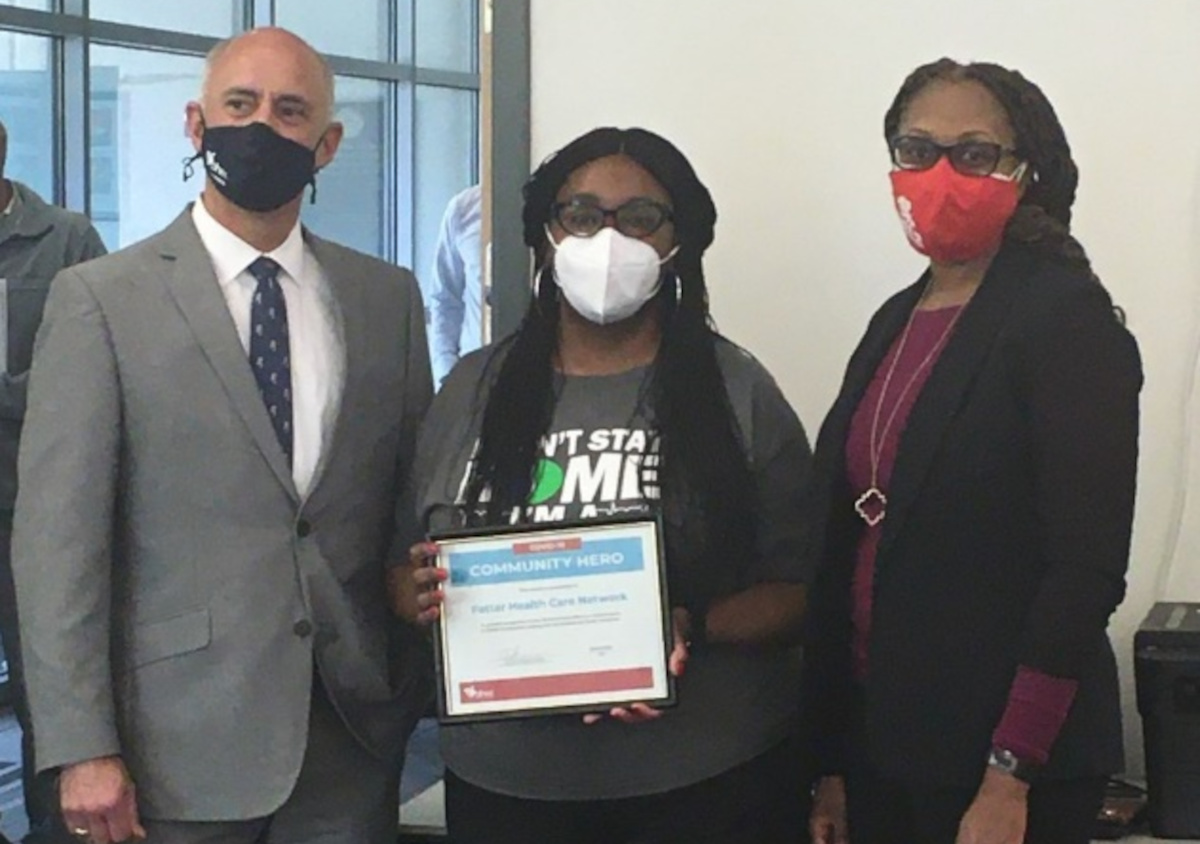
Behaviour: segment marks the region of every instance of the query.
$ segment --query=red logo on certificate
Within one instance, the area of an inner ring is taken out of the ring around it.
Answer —
[[[537,676],[460,683],[460,698],[466,703],[532,698],[545,698],[572,695],[619,692],[654,688],[654,675],[651,667],[568,674]]]
[[[540,554],[564,551],[575,551],[583,548],[583,539],[578,537],[526,542],[518,542],[513,545],[513,552],[518,555]]]

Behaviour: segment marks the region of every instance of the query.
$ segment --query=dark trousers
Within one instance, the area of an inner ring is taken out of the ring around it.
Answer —
[[[889,779],[866,765],[857,764],[846,777],[849,836],[853,844],[954,844],[960,822],[975,797],[976,789],[917,789]],[[1106,779],[1099,778],[1039,782],[1029,790],[1026,844],[1088,844],[1092,840],[1104,794]]]
[[[11,513],[2,513],[0,517],[0,633],[8,666],[11,703],[22,732],[22,773],[25,807],[31,829],[47,833],[53,828],[61,834],[56,792],[52,778],[35,776],[34,739],[23,675],[18,616],[11,560]]]
[[[515,798],[479,788],[446,771],[446,809],[450,838],[457,844],[683,844],[800,844],[807,841],[806,825],[809,809],[806,768],[794,742],[786,742],[742,765],[706,781],[658,795],[621,799],[586,801],[556,801]]]

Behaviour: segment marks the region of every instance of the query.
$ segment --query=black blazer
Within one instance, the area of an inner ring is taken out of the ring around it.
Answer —
[[[844,469],[848,425],[873,375],[922,294],[925,278],[894,296],[875,314],[847,369],[839,396],[822,426],[815,455],[815,487],[820,569],[812,594],[807,655],[809,715],[823,772],[844,771],[851,730],[865,729],[857,743],[883,773],[915,785],[976,786],[1018,664],[1080,681],[1076,699],[1044,775],[1051,777],[1102,775],[1119,769],[1123,761],[1116,666],[1106,632],[1109,617],[1124,595],[1135,486],[1141,365],[1136,343],[1117,318],[1106,290],[1085,273],[1022,247],[1005,247],[997,257],[937,361],[902,432],[876,564],[868,675],[862,689],[851,679],[850,588],[855,548],[861,527]]]

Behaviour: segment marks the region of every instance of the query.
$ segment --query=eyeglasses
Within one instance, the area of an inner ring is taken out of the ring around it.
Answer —
[[[665,204],[643,197],[631,199],[613,209],[604,208],[596,201],[581,196],[564,202],[555,203],[551,208],[552,218],[569,234],[580,237],[590,237],[598,233],[611,218],[617,231],[630,237],[643,238],[652,235],[666,223],[673,220],[673,210]]]
[[[1016,155],[1017,151],[992,142],[980,141],[964,141],[951,145],[940,144],[928,138],[916,136],[899,136],[890,143],[892,159],[896,167],[906,170],[926,170],[932,168],[943,156],[947,157],[953,169],[964,175],[985,177],[994,173],[1005,155]]]

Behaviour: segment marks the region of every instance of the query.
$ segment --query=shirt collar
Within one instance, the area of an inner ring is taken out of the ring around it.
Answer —
[[[3,216],[10,216],[14,211],[18,205],[19,195],[15,183],[8,181],[11,189],[10,200],[2,212]]]
[[[48,204],[27,186],[13,179],[8,179],[14,195],[6,213],[0,213],[0,222],[3,226],[4,232],[0,240],[6,240],[10,237],[19,237],[27,239],[37,239],[47,234],[57,225],[66,223],[66,211]]]
[[[278,263],[283,271],[283,275],[299,285],[305,266],[305,250],[301,225],[298,220],[283,243],[275,249],[266,253],[261,252],[218,222],[206,208],[202,199],[198,198],[193,204],[192,213],[193,221],[203,244],[211,259],[219,283],[223,288],[236,282],[254,260],[265,255]]]

